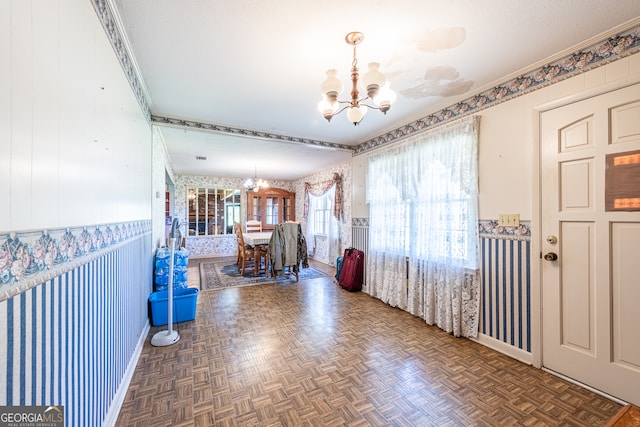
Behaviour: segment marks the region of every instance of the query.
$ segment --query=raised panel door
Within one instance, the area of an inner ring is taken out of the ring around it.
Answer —
[[[634,184],[619,190],[631,182],[639,182],[640,172],[640,133],[640,83],[632,86],[544,112],[541,118],[541,175],[542,179],[541,204],[542,250],[545,255],[542,265],[543,341],[542,366],[623,400],[640,406],[640,311],[637,306],[640,299],[638,255],[640,251],[640,187]],[[604,200],[616,192],[616,199],[607,204]],[[615,210],[616,201],[621,201],[623,208]],[[620,182],[613,184],[611,176],[618,176]],[[547,241],[546,236],[558,237]]]

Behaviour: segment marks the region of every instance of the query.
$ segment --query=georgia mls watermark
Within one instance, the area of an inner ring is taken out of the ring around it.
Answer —
[[[0,427],[64,427],[64,406],[0,406]]]

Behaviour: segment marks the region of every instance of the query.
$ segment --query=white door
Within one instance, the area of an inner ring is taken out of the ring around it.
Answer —
[[[543,366],[625,401],[640,405],[640,84],[628,87],[544,112],[541,117],[541,228],[542,238]]]

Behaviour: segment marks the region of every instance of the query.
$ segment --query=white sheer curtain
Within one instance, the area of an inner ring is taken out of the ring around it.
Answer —
[[[479,117],[471,117],[437,130],[412,137],[393,148],[370,156],[367,183],[367,193],[370,206],[370,219],[367,292],[389,304],[404,309],[457,336],[476,336],[478,330],[479,298],[477,202],[478,190],[477,152]]]
[[[312,183],[305,182],[305,193],[304,216],[307,221],[306,238],[308,249],[308,253],[314,253],[315,245],[315,237],[317,230],[314,229],[315,224],[315,212],[321,208],[322,201],[326,200],[326,206],[330,206],[330,212],[326,230],[328,263],[334,266],[336,258],[340,255],[341,245],[341,235],[340,222],[342,218],[342,178],[340,174],[335,172],[330,180],[320,182]]]
[[[316,246],[315,236],[316,234],[314,217],[317,210],[321,208],[322,202],[322,196],[314,196],[310,194],[307,196],[308,216],[307,220],[306,233],[305,237],[307,245],[307,251],[309,256],[315,256]]]

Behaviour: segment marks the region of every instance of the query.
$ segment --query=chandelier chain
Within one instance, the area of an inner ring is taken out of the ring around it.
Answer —
[[[352,68],[356,68],[357,66],[357,60],[356,49],[356,45],[354,42],[353,49],[353,55]]]

